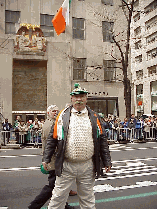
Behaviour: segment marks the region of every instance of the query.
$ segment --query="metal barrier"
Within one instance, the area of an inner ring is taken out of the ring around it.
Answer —
[[[38,146],[42,144],[41,139],[42,130],[34,131],[35,130],[31,130],[29,131],[22,132],[16,131],[2,131],[2,145],[7,145],[8,143],[12,143],[14,141],[15,143],[15,140],[17,144],[28,145],[26,144],[31,145]]]
[[[148,132],[144,132],[143,129],[139,129],[119,128],[117,130],[113,129],[105,129],[106,134],[109,142],[111,141],[115,142],[122,141],[129,141],[131,142],[137,140],[157,140],[157,128],[155,127],[150,127],[149,131]],[[13,142],[11,141],[16,141],[16,143],[24,145],[34,145],[34,147],[39,147],[37,146],[42,145],[41,137],[42,133],[42,130],[34,131],[36,130],[31,130],[29,131],[24,132],[10,131],[2,131],[2,137],[3,145],[8,145],[6,144]]]
[[[2,144],[5,145],[9,143],[11,141],[15,141],[16,140],[15,133],[14,131],[4,131],[0,132],[2,133],[1,137],[2,137],[1,141],[2,139]]]
[[[113,129],[108,131],[108,129],[106,129],[106,132],[108,137],[108,141],[129,141],[131,142],[137,140],[156,140],[157,138],[157,128],[155,127],[150,127],[149,132],[144,132],[143,128],[138,129],[134,128],[131,129],[127,128],[118,128],[117,130]]]

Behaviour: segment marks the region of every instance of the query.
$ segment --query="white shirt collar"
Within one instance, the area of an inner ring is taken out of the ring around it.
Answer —
[[[87,108],[85,107],[81,112],[80,110],[81,113],[79,114],[83,114],[87,113]],[[73,113],[78,113],[80,111],[78,111],[73,107],[71,111]]]

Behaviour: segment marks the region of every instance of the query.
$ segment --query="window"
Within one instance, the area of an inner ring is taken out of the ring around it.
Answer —
[[[85,58],[73,58],[73,80],[84,80],[85,78],[85,74],[86,60]]]
[[[101,0],[101,3],[106,5],[110,5],[113,6],[113,0]]]
[[[16,23],[19,23],[20,21],[20,12],[18,11],[12,11],[6,10],[5,13],[5,33],[8,34],[16,34]]]
[[[138,84],[140,85],[136,85],[136,96],[137,108],[137,112],[142,112],[143,110],[143,84]]]
[[[148,14],[157,8],[157,0],[154,0],[154,1],[150,3],[147,7],[144,8],[145,13]]]
[[[146,40],[147,46],[149,44],[157,41],[157,32],[156,32],[152,34],[147,37],[146,36]]]
[[[138,27],[134,30],[135,37],[136,36],[140,35],[141,31],[141,27],[140,26]]]
[[[102,28],[103,38],[103,42],[113,42],[112,36],[113,32],[113,29],[114,23],[112,22],[103,21],[102,24]]]
[[[157,66],[155,65],[156,66],[152,66],[148,68],[148,77],[151,77],[149,76],[157,73]]]
[[[151,98],[151,113],[154,114],[154,112],[156,116],[157,114],[157,81],[152,81],[150,84]]]
[[[135,23],[136,22],[140,19],[140,13],[137,13],[133,18]]]
[[[143,77],[143,70],[138,70],[140,71],[136,71],[136,76],[137,80],[140,79],[144,78]]]
[[[95,97],[88,97],[87,104],[88,106],[96,112],[99,113],[103,113],[105,118],[107,116],[114,115],[119,116],[118,102],[118,98],[116,97],[110,98],[110,101],[108,98],[102,97],[97,97],[93,96]]]
[[[142,61],[142,55],[138,55],[140,56],[135,57],[135,62],[137,63],[141,63]]]
[[[107,81],[111,81],[116,80],[116,64],[115,60],[103,60],[104,75],[104,80]]]
[[[141,40],[135,43],[135,49],[140,49],[142,47],[141,42]]]
[[[74,39],[79,39],[84,40],[85,38],[85,19],[81,18],[74,18],[73,16],[72,21],[73,36]]]
[[[153,49],[147,52],[147,60],[150,60],[157,57],[157,48],[156,48],[154,49]]]
[[[52,18],[53,20],[54,15],[42,14],[40,14],[40,26],[43,32],[45,37],[54,37],[54,28],[52,22]]]
[[[154,27],[155,26],[157,26],[157,16],[156,16],[152,18],[146,22],[145,23],[145,29],[148,30]]]

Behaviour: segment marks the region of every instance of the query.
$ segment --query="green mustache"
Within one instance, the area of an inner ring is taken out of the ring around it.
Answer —
[[[83,102],[81,101],[76,101],[75,104],[83,104]]]

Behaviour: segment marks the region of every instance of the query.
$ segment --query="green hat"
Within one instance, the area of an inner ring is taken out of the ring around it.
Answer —
[[[69,94],[72,95],[85,94],[89,93],[88,92],[85,88],[83,89],[81,88],[79,83],[75,83],[74,85],[75,89]]]
[[[49,174],[49,171],[46,171],[43,166],[43,164],[40,165],[41,171],[43,174]]]

